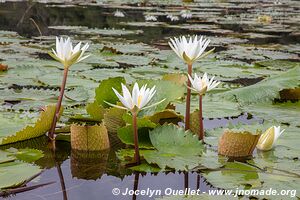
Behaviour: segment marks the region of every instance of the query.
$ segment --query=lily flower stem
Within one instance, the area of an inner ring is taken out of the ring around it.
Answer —
[[[185,130],[189,130],[190,128],[190,107],[191,95],[191,91],[190,86],[191,88],[191,83],[189,79],[188,78],[187,87],[188,85],[187,89],[186,106],[185,121],[186,119],[185,124]],[[191,77],[192,75],[192,64],[188,64],[188,73]]]
[[[133,118],[133,122],[134,138],[135,154],[134,156],[136,164],[139,165],[140,163],[140,156],[139,152],[138,139],[138,135],[137,120],[137,113],[135,112],[132,113]]]
[[[203,140],[201,141],[204,142],[204,131],[203,124],[203,120],[202,111],[203,113],[202,104],[202,95],[199,95],[199,132],[198,137],[199,135],[199,140]]]
[[[62,101],[64,94],[67,78],[68,72],[69,71],[68,67],[65,67],[64,70],[63,78],[62,83],[60,90],[60,93],[57,104],[56,105],[55,115],[54,115],[50,131],[48,136],[52,141],[54,138],[54,134],[56,126],[57,120],[58,119],[61,106]]]

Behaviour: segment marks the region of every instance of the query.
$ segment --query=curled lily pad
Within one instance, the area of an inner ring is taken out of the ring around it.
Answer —
[[[11,143],[28,139],[40,136],[44,134],[50,129],[52,122],[53,117],[55,113],[55,105],[49,105],[40,113],[40,117],[32,124],[27,125],[23,127],[21,127],[15,128],[16,124],[12,122],[11,122],[1,129],[0,141],[0,145]]]

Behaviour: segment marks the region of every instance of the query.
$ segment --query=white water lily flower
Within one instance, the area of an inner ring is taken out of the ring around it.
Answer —
[[[182,18],[188,19],[192,18],[192,14],[190,10],[182,10],[180,13]]]
[[[169,20],[173,22],[174,21],[178,21],[179,19],[179,17],[171,14],[169,14],[165,17],[169,19],[171,19]]]
[[[214,76],[210,79],[208,78],[207,73],[204,74],[202,78],[195,73],[194,76],[194,80],[189,74],[188,77],[190,81],[192,86],[191,89],[197,92],[201,95],[206,94],[204,93],[213,89],[219,85],[221,83],[218,81],[214,80]]]
[[[281,132],[280,127],[281,126],[271,126],[266,132],[261,135],[257,144],[256,148],[263,151],[267,151],[272,149],[277,140],[280,136],[285,130],[284,128]]]
[[[157,21],[157,17],[152,15],[146,15],[145,18],[146,21]]]
[[[203,38],[202,35],[199,39],[199,36],[195,35],[196,36],[191,36],[187,39],[184,35],[178,38],[174,37],[174,39],[170,39],[169,45],[176,54],[188,64],[191,64],[198,59],[203,57],[207,55],[213,51],[213,49],[203,54],[206,48],[210,42],[210,40],[208,39]]]
[[[122,17],[120,18],[125,17],[125,15],[122,11],[118,10],[117,9],[114,13],[114,16],[117,17]]]
[[[51,56],[56,60],[62,63],[66,68],[71,66],[71,65],[79,62],[89,57],[89,55],[83,56],[83,55],[88,48],[89,46],[87,42],[82,48],[80,48],[81,44],[81,42],[79,42],[74,48],[73,46],[70,38],[69,37],[65,39],[62,37],[59,39],[57,36],[56,38],[56,52],[53,48],[52,50],[53,51],[48,54]]]
[[[149,108],[155,106],[165,100],[165,99],[149,106],[146,106],[150,101],[153,97],[156,92],[155,87],[154,85],[151,89],[146,87],[148,86],[147,85],[143,85],[140,89],[138,83],[135,83],[131,94],[128,89],[124,84],[120,84],[122,85],[122,91],[123,95],[121,95],[118,91],[113,88],[112,88],[115,93],[121,102],[124,106],[124,107],[116,105],[111,104],[107,102],[106,103],[112,106],[119,108],[128,110],[132,112],[137,112],[141,110]]]

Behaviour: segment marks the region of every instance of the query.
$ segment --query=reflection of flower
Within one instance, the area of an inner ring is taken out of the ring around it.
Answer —
[[[171,20],[169,21],[178,21],[179,19],[179,17],[171,14],[169,14],[165,17]]]
[[[137,82],[135,83],[131,94],[126,86],[122,84],[122,90],[123,96],[117,91],[113,88],[113,90],[121,102],[124,106],[124,107],[116,105],[111,104],[107,102],[110,105],[119,108],[128,110],[132,112],[138,112],[138,111],[152,107],[162,102],[162,101],[159,102],[146,107],[145,107],[153,97],[156,92],[155,87],[154,85],[151,89],[146,87],[148,86],[147,85],[143,85],[140,89]]]
[[[182,18],[188,19],[192,18],[192,14],[190,10],[182,10],[180,13]]]
[[[157,17],[152,15],[146,15],[145,18],[146,21],[157,21]]]
[[[272,149],[277,140],[280,136],[285,130],[280,131],[280,126],[276,127],[277,126],[272,126],[264,133],[260,136],[258,143],[256,147],[260,150],[267,151]]]
[[[191,89],[197,92],[201,95],[202,95],[206,92],[211,90],[218,86],[221,83],[218,81],[214,80],[214,78],[213,76],[210,80],[208,77],[206,72],[201,79],[200,75],[199,78],[195,72],[194,79],[189,75],[188,76],[189,80],[191,81],[192,87]]]
[[[199,36],[195,35],[196,36],[191,36],[187,39],[184,35],[178,38],[174,37],[174,39],[171,38],[169,44],[170,46],[177,55],[186,62],[186,63],[191,64],[198,59],[205,56],[207,54],[202,55],[206,48],[210,42],[210,40],[208,39],[203,38],[202,35],[199,39]],[[210,53],[210,52],[211,51],[207,52]]]
[[[114,16],[117,17],[122,17],[120,18],[125,17],[125,15],[122,11],[118,10],[117,9],[114,13]]]
[[[81,48],[80,49],[81,43],[80,41],[73,49],[73,46],[71,41],[69,37],[65,39],[62,37],[59,39],[60,38],[56,37],[56,52],[53,48],[52,51],[52,53],[49,53],[54,59],[60,62],[65,66],[63,67],[70,67],[71,65],[81,61],[86,58],[90,56],[88,55],[87,55],[83,57],[83,55],[90,45],[86,44]]]

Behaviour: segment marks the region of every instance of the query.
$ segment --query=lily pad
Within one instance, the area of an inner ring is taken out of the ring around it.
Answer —
[[[200,164],[200,156],[203,151],[203,146],[196,136],[195,136],[190,132],[185,132],[184,130],[173,125],[164,125],[154,129],[154,130],[150,132],[150,138],[152,144],[156,150],[145,151],[143,155],[147,162],[151,164],[151,163],[156,164],[162,169],[173,168],[177,170],[190,170],[194,168]]]
[[[141,148],[153,148],[153,147],[150,141],[149,135],[149,131],[157,126],[156,125],[156,124],[152,122],[148,119],[144,118],[139,118],[137,121],[138,130],[138,134],[139,146]],[[130,145],[134,145],[133,127],[132,124],[129,124],[124,127],[118,129],[118,137],[120,138],[123,143]]]
[[[46,133],[51,127],[53,117],[55,113],[55,105],[50,105],[45,108],[45,110],[40,113],[40,117],[36,121],[31,124],[25,126],[19,125],[15,122],[11,122],[9,119],[8,122],[4,127],[2,127],[0,139],[0,145],[11,143],[28,139],[40,136]],[[23,124],[25,124],[24,121]]]

